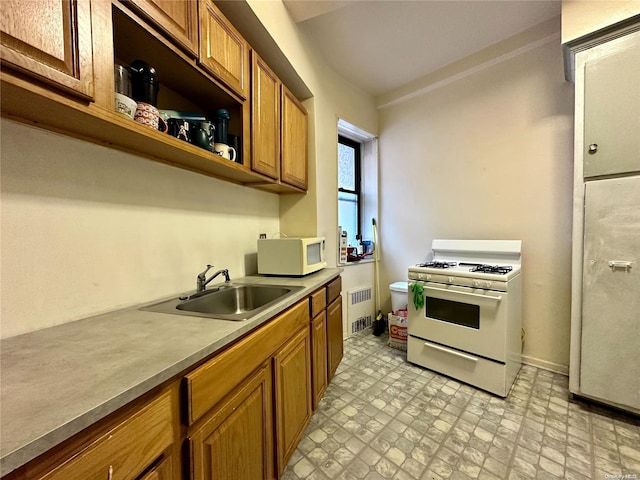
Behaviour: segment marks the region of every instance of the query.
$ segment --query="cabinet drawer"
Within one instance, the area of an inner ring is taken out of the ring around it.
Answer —
[[[43,476],[41,480],[84,480],[92,478],[100,478],[116,480],[130,479],[138,476],[174,442],[174,425],[172,413],[178,407],[173,405],[171,395],[167,392],[141,409],[115,428],[99,438],[85,449],[54,470]]]
[[[310,304],[311,318],[315,318],[320,312],[326,308],[326,288],[322,288],[316,292],[311,295],[310,300]]]
[[[302,328],[308,328],[309,322],[309,312],[308,301],[306,298],[253,333],[247,336],[222,353],[218,355],[186,376],[188,420],[190,426],[216,404],[280,347],[284,342]]]
[[[327,298],[326,303],[329,304],[333,302],[333,300],[339,296],[341,292],[341,277],[338,277],[328,284],[327,289]]]
[[[410,362],[452,377],[503,397],[507,396],[510,387],[519,367],[507,379],[507,365],[486,359],[428,342],[416,337],[408,336],[407,359]]]

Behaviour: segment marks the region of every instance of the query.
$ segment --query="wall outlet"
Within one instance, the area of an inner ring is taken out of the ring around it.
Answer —
[[[265,239],[267,238],[266,233],[263,233],[259,234],[259,239]]]

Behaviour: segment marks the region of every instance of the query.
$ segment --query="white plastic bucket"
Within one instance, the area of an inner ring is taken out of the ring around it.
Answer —
[[[394,312],[400,310],[406,310],[408,303],[408,282],[404,281],[398,281],[400,282],[395,282],[389,285],[391,296],[392,311]]]

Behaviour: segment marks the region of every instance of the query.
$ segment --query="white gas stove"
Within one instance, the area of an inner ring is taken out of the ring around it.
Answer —
[[[434,240],[432,244],[433,260],[408,268],[409,285],[417,285],[409,292],[408,335],[407,359],[411,362],[450,376],[501,396],[507,396],[521,365],[521,240]],[[412,292],[416,289],[420,293],[415,299]]]

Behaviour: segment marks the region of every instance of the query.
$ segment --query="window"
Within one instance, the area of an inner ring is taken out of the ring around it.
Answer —
[[[343,230],[347,232],[347,242],[352,245],[357,245],[356,237],[361,238],[361,162],[361,144],[345,137],[339,135],[338,140],[338,221]]]

